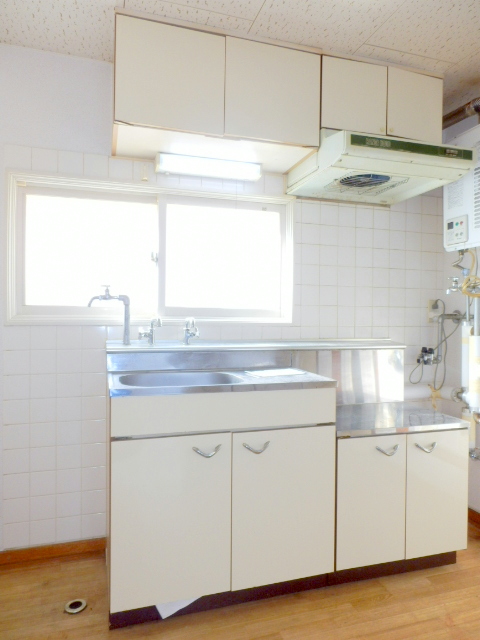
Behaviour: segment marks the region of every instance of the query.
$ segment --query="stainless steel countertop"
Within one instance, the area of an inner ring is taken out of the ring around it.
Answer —
[[[169,351],[186,352],[213,351],[290,350],[294,351],[301,350],[329,350],[374,349],[405,349],[404,344],[393,342],[389,339],[347,339],[304,341],[221,341],[212,342],[193,339],[188,346],[179,341],[158,341],[153,345],[149,345],[144,341],[132,341],[132,345],[125,345],[120,341],[106,341],[107,353],[144,352],[164,352]]]
[[[337,438],[361,437],[392,434],[403,434],[443,430],[464,429],[469,428],[469,423],[458,418],[441,413],[428,408],[421,408],[414,404],[401,402],[381,403],[343,405],[337,406],[336,426],[337,430]]]
[[[108,373],[109,397],[134,396],[146,396],[177,395],[201,393],[238,392],[326,388],[336,388],[338,384],[336,380],[308,372],[298,375],[281,375],[261,378],[250,375],[245,371],[229,370],[228,373],[234,374],[240,381],[234,384],[220,384],[216,383],[205,385],[158,386],[152,387],[123,385],[121,379],[126,372]]]

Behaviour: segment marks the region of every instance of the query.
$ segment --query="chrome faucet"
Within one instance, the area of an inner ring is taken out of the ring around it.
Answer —
[[[146,338],[148,339],[148,344],[152,346],[155,342],[155,329],[162,326],[162,322],[161,318],[156,318],[151,320],[150,325],[150,331],[139,331],[138,337],[139,339]]]
[[[105,289],[105,293],[106,294],[92,297],[87,306],[90,307],[94,300],[117,300],[121,301],[124,305],[124,323],[123,344],[130,345],[130,300],[128,296],[124,295],[112,296],[109,291],[110,285],[102,285]]]
[[[450,287],[446,289],[446,294],[450,294],[456,292],[461,291],[461,290],[458,277],[449,277],[448,279],[452,281]]]
[[[199,331],[198,326],[197,328],[195,324],[195,320],[192,316],[186,319],[184,329],[184,344],[188,346],[190,338],[195,337],[199,337]]]

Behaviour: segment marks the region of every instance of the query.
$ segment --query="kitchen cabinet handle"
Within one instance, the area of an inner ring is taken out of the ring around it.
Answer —
[[[426,453],[432,453],[435,448],[436,448],[437,444],[437,442],[433,442],[433,443],[430,449],[428,449],[424,447],[417,443],[414,445]]]
[[[388,456],[393,456],[398,450],[399,446],[398,444],[394,446],[392,451],[391,452],[387,452],[383,449],[378,446],[376,446],[376,449],[382,453]]]
[[[210,458],[214,456],[220,450],[221,446],[219,443],[211,453],[206,453],[202,451],[196,447],[192,447],[193,451],[206,458]]]
[[[264,445],[262,449],[258,450],[255,449],[250,446],[246,443],[243,443],[243,446],[250,451],[256,454],[260,454],[264,452],[266,450],[270,443],[270,441],[267,441]]]

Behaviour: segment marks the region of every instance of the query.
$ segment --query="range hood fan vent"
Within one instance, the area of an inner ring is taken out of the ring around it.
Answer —
[[[389,181],[391,176],[387,176],[379,174],[353,174],[349,176],[346,176],[339,181],[340,185],[355,188],[362,188],[381,185]]]
[[[385,192],[409,181],[409,178],[395,178],[391,176],[379,174],[364,174],[352,173],[329,183],[324,188],[326,192],[335,193],[339,195],[346,193],[352,194],[378,196]]]

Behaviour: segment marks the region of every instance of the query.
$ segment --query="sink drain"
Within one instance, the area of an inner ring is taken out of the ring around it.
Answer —
[[[75,599],[66,603],[65,608],[65,612],[70,614],[74,614],[79,613],[85,609],[87,605],[86,601],[82,599]]]

